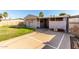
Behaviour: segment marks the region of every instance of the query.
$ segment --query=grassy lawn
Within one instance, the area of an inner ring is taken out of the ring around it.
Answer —
[[[34,29],[28,28],[15,28],[8,26],[3,26],[1,27],[0,28],[0,41],[6,40],[14,37],[20,36],[25,34],[30,33],[34,31]]]

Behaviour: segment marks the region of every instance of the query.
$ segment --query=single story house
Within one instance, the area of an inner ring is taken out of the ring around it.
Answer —
[[[55,31],[60,30],[62,30],[66,32],[69,32],[69,23],[70,25],[69,20],[71,19],[75,19],[73,20],[78,19],[79,21],[79,16],[60,16],[46,17],[38,17],[33,15],[29,15],[24,18],[25,24],[27,27],[34,28],[44,28],[51,29]]]

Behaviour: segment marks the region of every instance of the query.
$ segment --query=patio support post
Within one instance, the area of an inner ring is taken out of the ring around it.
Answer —
[[[37,18],[37,28],[40,28],[40,18]]]
[[[48,19],[49,23],[50,23],[51,18]],[[49,30],[50,28],[50,24],[48,24]]]
[[[70,32],[69,31],[69,18],[67,16],[66,23],[66,33]]]
[[[39,29],[40,27],[40,18],[38,18],[39,20],[38,24],[39,22]]]

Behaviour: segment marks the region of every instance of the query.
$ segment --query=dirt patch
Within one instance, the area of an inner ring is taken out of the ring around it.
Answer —
[[[71,35],[70,39],[71,45],[71,49],[79,49],[79,38],[75,37],[72,37]]]

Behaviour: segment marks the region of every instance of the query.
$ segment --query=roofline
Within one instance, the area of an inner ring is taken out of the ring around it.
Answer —
[[[63,17],[72,18],[79,18],[79,15],[75,15],[71,16],[58,16],[46,17],[37,17],[40,18],[65,18]]]
[[[79,18],[79,15],[67,16],[68,15],[64,16],[53,16],[45,17],[41,17],[37,16],[36,18],[42,19],[43,18],[65,18],[63,17],[72,18]]]
[[[72,15],[74,16],[70,16],[69,18],[79,18],[79,15]]]
[[[37,17],[40,18],[59,18],[70,17],[68,16],[54,16],[50,17]]]

